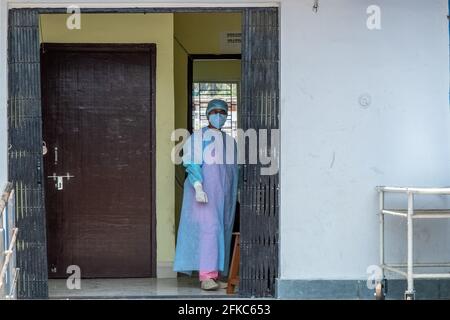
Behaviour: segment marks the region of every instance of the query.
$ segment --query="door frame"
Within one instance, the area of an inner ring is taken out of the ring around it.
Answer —
[[[256,3],[249,2],[235,3],[194,3],[190,6],[184,2],[169,4],[163,8],[161,4],[141,3],[126,3],[120,4],[103,1],[89,4],[85,2],[81,5],[83,13],[222,13],[229,12],[240,13],[248,20],[242,22],[242,26],[258,27],[257,20],[252,19],[259,17],[258,12],[270,13],[272,21],[277,20],[275,25],[265,24],[272,32],[270,40],[277,52],[271,63],[272,81],[275,85],[271,98],[274,102],[274,107],[270,122],[279,125],[280,89],[279,52],[281,36],[279,19],[280,11],[280,1],[268,1]],[[240,286],[239,295],[244,296],[276,296],[276,280],[279,276],[280,257],[279,226],[279,181],[278,176],[264,179],[264,183],[270,180],[272,187],[271,201],[275,201],[270,211],[270,238],[268,242],[270,246],[270,254],[273,258],[269,265],[254,265],[259,261],[258,248],[253,245],[254,239],[241,239],[241,253],[240,274],[246,286]],[[38,14],[67,14],[67,3],[62,2],[49,4],[42,0],[38,0],[34,3],[7,0],[6,4],[0,4],[0,11],[5,10],[9,19],[13,18],[14,22],[10,22],[0,25],[0,35],[9,35],[9,43],[11,43],[11,35],[18,29],[23,28],[27,30],[31,27],[35,29],[38,24]],[[19,296],[30,298],[38,297],[43,298],[48,297],[48,286],[46,277],[42,273],[43,267],[47,273],[47,260],[38,259],[41,265],[35,266],[37,260],[33,260],[38,253],[33,253],[24,257],[25,261],[32,265],[33,279],[27,283],[27,287],[23,292],[19,292]],[[250,50],[242,53],[242,62],[247,64],[249,72],[242,71],[242,87],[250,90],[245,92],[247,101],[246,106],[251,107],[252,98],[258,99],[262,97],[252,95],[253,90],[257,90],[253,81],[251,64],[258,60],[252,60],[257,53]],[[33,171],[33,175],[40,186],[42,180],[42,171],[40,167],[42,159],[38,154],[31,163],[34,167],[25,169]],[[255,31],[243,32],[243,44],[251,49],[253,45],[260,44],[259,38],[254,38],[259,34]],[[0,64],[4,64],[8,71],[13,63],[20,64],[19,60],[6,60],[0,54]],[[11,179],[11,173],[19,165],[12,165],[8,160],[8,178]],[[254,206],[247,205],[246,209],[256,217],[261,215],[253,210]],[[262,278],[257,274],[264,271],[270,274],[269,279]],[[252,179],[253,174],[258,168],[250,167],[248,179]],[[37,141],[32,147],[42,149],[42,139]],[[40,37],[35,34],[32,43],[28,46],[33,47]],[[4,81],[1,85],[16,80],[9,71],[9,81]],[[38,226],[46,223],[44,219],[38,215]],[[21,20],[22,25],[14,24],[18,16]],[[45,236],[45,233],[37,235],[41,242]],[[15,96],[11,96],[9,91],[6,97],[9,101]],[[41,108],[40,103],[36,102],[34,108]],[[262,185],[262,180],[251,182]],[[249,224],[251,220],[245,219],[245,225]],[[44,192],[38,187],[38,195]],[[243,225],[243,215],[241,215],[241,229]],[[33,51],[31,47],[31,55],[35,58]],[[36,136],[34,140],[39,137],[39,129]],[[7,45],[4,50],[11,50]],[[45,210],[42,205],[38,210]],[[265,33],[266,29],[258,31]],[[248,42],[248,37],[254,39]],[[27,76],[32,77],[37,75],[33,74]],[[256,271],[255,267],[261,268]],[[22,15],[17,13],[21,11]]]
[[[189,132],[193,133],[192,122],[192,109],[193,105],[192,92],[194,79],[193,78],[193,68],[194,60],[237,60],[241,61],[243,55],[239,54],[188,54],[187,82],[188,102],[187,100],[188,106],[187,105],[188,113],[187,117],[188,121],[188,125],[187,128]]]
[[[41,85],[43,82],[43,78],[46,74],[46,70],[42,70],[43,62],[42,58],[44,53],[48,51],[84,51],[109,52],[143,52],[148,53],[151,68],[149,76],[150,80],[150,92],[151,96],[150,103],[150,144],[151,160],[150,171],[151,179],[150,196],[151,210],[150,215],[151,223],[150,228],[151,254],[150,271],[151,277],[156,277],[157,264],[156,221],[156,93],[156,57],[157,51],[156,44],[152,43],[134,43],[128,44],[116,43],[46,43],[42,42],[40,54],[41,62]],[[42,107],[41,112],[42,115]]]

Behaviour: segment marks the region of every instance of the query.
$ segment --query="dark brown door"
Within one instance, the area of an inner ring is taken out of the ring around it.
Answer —
[[[44,156],[45,200],[47,215],[47,233],[49,278],[67,277],[67,267],[74,264],[80,267],[82,277],[146,277],[155,276],[154,187],[154,117],[155,45],[42,45],[42,96],[43,138],[47,152]]]

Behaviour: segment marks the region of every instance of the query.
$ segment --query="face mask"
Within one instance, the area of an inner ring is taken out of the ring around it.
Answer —
[[[217,113],[209,116],[209,121],[211,124],[213,126],[218,129],[223,128],[221,127],[225,124],[227,117],[226,115],[218,113]]]

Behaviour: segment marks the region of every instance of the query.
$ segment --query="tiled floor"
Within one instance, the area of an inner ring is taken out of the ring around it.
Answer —
[[[120,299],[135,299],[158,298],[236,298],[236,295],[227,295],[225,289],[221,289],[216,291],[204,291],[200,289],[199,282],[197,278],[184,277],[180,277],[176,279],[136,278],[130,279],[81,279],[81,289],[73,289],[71,290],[67,288],[65,279],[53,279],[49,280],[49,295],[50,299],[107,299],[111,298]]]

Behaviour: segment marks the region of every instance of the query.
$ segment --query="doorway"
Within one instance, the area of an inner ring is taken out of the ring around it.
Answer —
[[[44,196],[48,188],[55,188],[55,184],[48,186],[49,178],[43,174],[43,146],[40,60],[39,45],[40,39],[39,18],[41,14],[66,14],[66,8],[44,8],[9,9],[8,60],[9,84],[8,117],[9,148],[8,177],[14,184],[17,196],[17,225],[21,231],[18,239],[17,264],[21,271],[18,286],[18,295],[22,298],[47,298],[48,294],[47,234],[46,230],[47,218]],[[95,13],[109,14],[190,13],[232,12],[242,14],[242,71],[241,96],[239,110],[239,124],[242,129],[268,129],[279,128],[279,8],[256,8],[252,7],[218,8],[91,8],[83,9],[83,20]],[[279,183],[278,176],[261,176],[259,164],[242,165],[240,186],[241,202],[241,254],[239,296],[275,296],[275,280],[278,276],[278,253]],[[159,128],[164,131],[171,126],[172,118]],[[142,32],[152,30],[158,34],[162,32],[161,28],[145,28]],[[77,178],[68,181],[63,180],[64,188]],[[47,154],[53,153],[52,146],[47,146]],[[113,37],[124,35],[118,31]],[[55,172],[55,176],[67,174],[63,173]],[[121,43],[129,43],[127,37]],[[175,185],[168,184],[167,190]],[[203,39],[197,36],[201,45]],[[165,66],[158,64],[158,70]],[[162,240],[160,244],[168,243]],[[182,113],[186,118],[187,112]]]
[[[193,54],[188,56],[188,91],[190,94],[188,97],[188,130],[191,132],[208,125],[208,121],[205,114],[208,102],[212,99],[221,99],[227,102],[229,109],[227,120],[223,127],[223,131],[235,138],[237,137],[238,120],[239,118],[238,111],[240,103],[241,75],[241,53],[237,54],[220,54],[216,55],[200,54]]]
[[[154,179],[154,94],[156,45],[43,44],[41,52],[41,70],[44,178],[47,230],[48,278],[66,278],[68,266],[79,266],[82,278],[155,277],[155,262],[156,242],[155,238]]]

